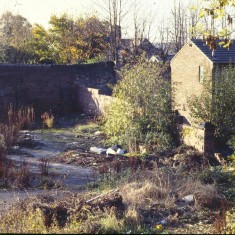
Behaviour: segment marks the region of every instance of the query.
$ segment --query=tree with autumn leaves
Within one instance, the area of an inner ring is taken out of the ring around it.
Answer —
[[[198,36],[201,37],[210,48],[212,50],[216,50],[217,46],[221,46],[230,49],[233,45],[232,36],[234,32],[233,25],[233,13],[235,9],[235,0],[202,0],[200,5],[200,9],[198,11],[198,6],[195,7],[194,10],[199,12],[199,18],[198,22],[194,26],[194,32],[198,32],[200,34],[198,35],[193,34],[193,38]]]
[[[85,17],[87,18],[79,17],[75,19],[66,14],[60,16],[52,15],[49,22],[50,26],[47,30],[42,26],[38,24],[32,25],[23,17],[19,15],[14,15],[7,11],[0,19],[0,48],[1,54],[0,61],[8,63],[43,63],[66,64],[74,64],[91,60],[98,60],[103,57],[108,46],[104,39],[108,34],[108,24],[100,20],[95,16]]]

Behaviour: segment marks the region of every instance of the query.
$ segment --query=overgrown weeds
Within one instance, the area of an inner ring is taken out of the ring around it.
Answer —
[[[50,112],[44,112],[41,116],[42,121],[43,125],[42,127],[45,128],[52,128],[54,124],[54,115]]]
[[[232,210],[228,210],[222,203],[222,206],[219,211],[218,209],[216,216],[215,217],[214,228],[214,232],[217,234],[234,234],[235,232],[235,214],[234,209]]]
[[[30,127],[34,119],[34,111],[32,107],[27,107],[16,110],[11,104],[7,114],[7,119],[4,123],[0,123],[0,176],[0,180],[3,186],[9,187],[9,186],[22,188],[30,186],[30,175],[28,165],[24,162],[17,168],[12,162],[6,159],[6,152],[17,140],[19,135],[19,131],[23,128]]]
[[[48,176],[49,174],[49,170],[50,166],[49,161],[48,159],[43,158],[41,159],[40,160],[40,165],[39,167],[41,172],[41,176]]]
[[[51,200],[50,198],[39,201],[34,199],[29,203],[25,201],[24,205],[12,212],[6,213],[0,222],[0,227],[2,232],[39,233],[43,232],[50,233],[130,233],[153,234],[165,232],[168,226],[180,226],[180,221],[185,217],[190,218],[194,218],[199,211],[204,207],[210,207],[211,200],[215,203],[222,199],[213,185],[207,185],[192,176],[168,167],[164,167],[160,168],[155,166],[151,169],[140,167],[129,169],[119,169],[119,173],[115,172],[110,172],[108,177],[102,179],[98,188],[85,194],[80,195],[71,193],[67,196]],[[110,181],[112,176],[119,177],[114,186],[104,181]],[[189,195],[193,195],[193,201],[189,202],[185,202],[183,198]],[[119,190],[107,192],[107,189],[119,185]],[[12,217],[17,211],[18,215],[13,219]],[[164,225],[162,221],[166,221]]]

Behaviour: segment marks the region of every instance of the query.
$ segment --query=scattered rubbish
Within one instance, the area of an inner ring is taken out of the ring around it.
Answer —
[[[104,133],[100,131],[97,131],[93,134],[96,136],[103,135]]]
[[[125,151],[122,149],[118,148],[117,153],[117,154],[121,155],[125,154]]]
[[[19,148],[19,146],[18,145],[11,147],[15,150],[18,150]]]
[[[73,142],[69,143],[66,143],[66,147],[71,146],[77,145],[77,142]]]
[[[160,224],[163,225],[167,225],[167,221],[168,220],[164,219],[160,221]]]
[[[147,153],[147,149],[146,146],[142,145],[139,145],[140,152],[143,154]]]
[[[106,154],[106,155],[110,155],[108,154],[113,155],[123,155],[127,152],[125,150],[121,149],[122,148],[118,145],[114,145],[116,146],[113,146],[107,149]]]
[[[188,203],[190,203],[194,202],[194,195],[188,195],[184,197],[183,196],[182,200]]]
[[[97,147],[91,147],[90,149],[90,153],[91,152],[99,154],[105,154],[107,150],[108,149],[105,149]]]
[[[108,148],[106,152],[106,155],[110,155],[108,154],[112,155],[116,155],[117,153],[114,149],[110,148]]]
[[[89,203],[95,200],[105,196],[111,193],[115,193],[119,191],[119,188],[116,188],[116,189],[108,191],[109,192],[104,193],[94,197],[93,198],[86,201],[86,203]]]

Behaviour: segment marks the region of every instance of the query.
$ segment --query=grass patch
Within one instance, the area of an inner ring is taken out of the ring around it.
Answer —
[[[86,136],[90,136],[94,134],[95,132],[100,130],[100,126],[97,123],[93,122],[89,122],[86,124],[78,124],[74,127],[73,132],[77,134],[78,135]]]

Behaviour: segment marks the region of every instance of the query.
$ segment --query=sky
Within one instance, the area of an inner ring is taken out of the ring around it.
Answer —
[[[96,13],[102,18],[101,10],[97,6],[96,2],[101,2],[106,0],[0,0],[0,16],[6,11],[10,11],[15,14],[19,14],[26,18],[31,24],[37,23],[42,25],[47,28],[49,26],[48,21],[49,23],[50,16],[54,14],[59,16],[64,13],[67,13],[75,17],[82,15]],[[147,15],[151,13],[155,16],[156,20],[158,20],[164,16],[167,17],[167,14],[169,14],[171,6],[172,6],[175,0],[138,0],[141,4],[142,8]],[[129,15],[129,19],[124,20],[126,21],[125,29],[125,33],[128,34],[128,25],[133,24],[133,21]],[[190,2],[196,0],[183,0],[183,2]]]

